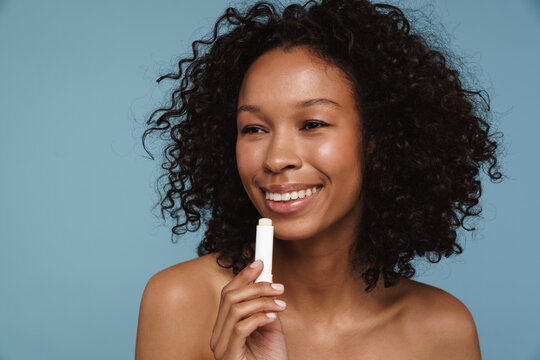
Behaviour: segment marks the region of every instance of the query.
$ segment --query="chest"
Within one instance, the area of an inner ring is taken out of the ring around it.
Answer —
[[[347,331],[335,329],[330,326],[318,329],[289,325],[284,321],[283,327],[286,338],[289,355],[289,360],[299,360],[303,359],[318,360],[338,359],[346,360],[351,359],[360,360],[390,360],[394,359],[405,360],[429,359],[423,348],[416,346],[418,342],[410,338],[395,324],[387,324],[379,326],[370,326]]]
[[[359,360],[432,360],[437,357],[431,353],[430,341],[415,330],[410,328],[408,320],[399,315],[402,307],[395,306],[394,310],[390,309],[380,316],[367,319],[344,320],[339,324],[306,324],[304,319],[296,314],[283,312],[280,316],[289,356],[289,360],[331,360],[335,359],[344,360],[354,359]],[[215,360],[208,344],[209,344],[219,305],[220,293],[216,291],[212,304],[206,304],[200,308],[207,310],[200,312],[207,315],[201,325],[205,330],[205,335],[201,337],[201,359]],[[226,281],[215,288],[220,290],[226,285]]]
[[[331,360],[335,359],[344,360],[353,359],[358,360],[433,360],[433,356],[429,354],[429,341],[425,339],[418,339],[419,335],[405,331],[399,321],[393,319],[384,323],[370,324],[345,330],[332,324],[324,326],[310,326],[293,321],[285,316],[281,319],[290,360]],[[201,359],[215,360],[208,345],[214,322],[215,313],[208,318],[206,335],[200,338],[206,340],[201,343]]]

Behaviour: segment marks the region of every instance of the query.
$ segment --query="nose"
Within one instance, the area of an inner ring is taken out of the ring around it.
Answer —
[[[302,162],[298,152],[298,145],[294,135],[290,133],[286,133],[282,131],[281,133],[274,132],[268,146],[266,157],[263,166],[266,172],[279,173],[287,169],[301,168]]]

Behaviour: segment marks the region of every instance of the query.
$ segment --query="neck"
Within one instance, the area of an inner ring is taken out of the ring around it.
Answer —
[[[361,316],[367,316],[376,312],[378,308],[380,299],[379,294],[384,290],[377,286],[372,292],[366,293],[364,289],[366,285],[358,273],[353,272],[351,261],[350,247],[356,240],[356,230],[354,226],[345,226],[341,224],[308,239],[296,240],[288,240],[274,239],[273,272],[273,282],[285,284],[285,293],[280,298],[287,302],[287,313],[292,316],[296,315],[306,323],[326,325],[338,323]],[[363,314],[358,313],[359,303],[363,303],[362,308]]]

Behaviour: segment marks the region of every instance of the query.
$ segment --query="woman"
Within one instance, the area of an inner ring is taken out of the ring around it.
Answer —
[[[477,178],[481,166],[488,163],[490,179],[500,179],[495,153],[497,148],[486,119],[489,105],[480,92],[464,89],[459,72],[446,64],[445,55],[428,47],[423,38],[410,32],[408,21],[398,8],[359,0],[327,0],[287,6],[281,14],[268,2],[257,3],[243,14],[230,7],[218,21],[211,39],[193,43],[194,58],[180,60],[178,73],[161,77],[180,80],[170,107],[153,112],[144,136],[156,132],[169,137],[165,153],[166,180],[161,208],[177,220],[173,235],[197,230],[203,220],[208,229],[198,248],[198,258],[165,269],[150,279],[142,296],[135,359],[481,359],[475,322],[465,305],[446,291],[409,279],[415,274],[411,262],[418,254],[433,262],[463,251],[456,239],[456,229],[464,224],[464,218],[477,216],[481,185]],[[264,266],[253,261],[255,227],[259,217],[272,218],[274,226],[273,282],[253,283]],[[223,20],[233,26],[227,33],[218,35]],[[197,44],[211,45],[200,56]]]

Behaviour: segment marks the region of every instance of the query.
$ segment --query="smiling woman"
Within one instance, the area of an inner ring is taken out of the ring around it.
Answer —
[[[217,22],[211,39],[193,42],[194,57],[180,60],[178,73],[161,77],[179,81],[169,108],[154,111],[142,141],[155,132],[167,137],[162,209],[176,220],[173,236],[198,229],[203,221],[208,228],[198,248],[199,257],[163,270],[152,277],[145,288],[141,304],[136,350],[136,359],[356,359],[361,357],[379,359],[480,359],[480,351],[473,317],[463,303],[443,290],[412,280],[414,256],[426,256],[432,262],[462,251],[455,233],[467,217],[477,216],[481,185],[478,176],[480,168],[487,163],[491,180],[503,176],[497,171],[496,144],[486,119],[490,107],[481,92],[463,88],[459,71],[449,66],[443,53],[430,49],[421,36],[412,33],[405,15],[397,7],[360,0],[323,0],[288,6],[280,13],[271,2],[258,2],[242,13],[231,7]],[[264,266],[254,261],[254,229],[260,216],[272,219],[274,230],[273,283],[255,281]],[[224,34],[218,35],[223,21],[233,26]],[[210,45],[201,55],[198,44]]]
[[[275,234],[278,239],[309,239],[313,245],[319,237],[327,237],[331,233],[337,239],[347,239],[343,246],[344,250],[351,246],[353,229],[361,214],[361,203],[360,190],[362,183],[361,122],[353,94],[352,84],[338,67],[323,63],[304,45],[285,50],[280,48],[268,51],[252,64],[245,75],[239,91],[238,101],[236,155],[238,171],[246,193],[261,216],[272,218],[275,224]],[[284,201],[280,193],[286,198],[294,190],[307,192],[311,195],[298,200]],[[274,199],[266,199],[259,189],[275,193]],[[241,111],[246,105],[251,109],[255,108],[259,111]],[[253,133],[245,131],[254,128],[261,131]],[[276,246],[288,244],[279,241]]]

